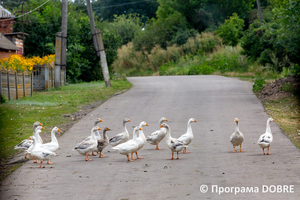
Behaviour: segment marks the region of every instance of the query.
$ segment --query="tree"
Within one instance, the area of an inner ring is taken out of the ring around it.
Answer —
[[[131,42],[134,37],[141,31],[142,31],[142,27],[143,23],[141,21],[140,17],[136,14],[132,14],[126,15],[124,14],[119,16],[115,15],[114,18],[113,22],[109,23],[107,23],[105,27],[110,31],[113,32],[120,37],[122,41],[122,45],[126,44],[129,42]]]
[[[242,35],[244,24],[244,20],[240,19],[236,13],[232,13],[234,14],[227,20],[225,20],[225,23],[219,27],[219,29],[214,32],[221,37],[224,44],[226,45],[235,46],[237,45],[239,40]]]
[[[103,80],[101,66],[99,61],[99,57],[97,57],[93,46],[92,36],[90,30],[89,19],[86,12],[79,11],[74,3],[68,3],[68,39],[67,64],[67,81],[70,82],[86,81],[99,80]],[[43,56],[49,54],[54,54],[55,34],[61,30],[61,1],[49,1],[48,3],[28,15],[28,20],[32,22],[24,25],[25,32],[29,34],[25,41],[25,56]],[[96,27],[101,27],[103,39],[107,57],[108,65],[112,64],[117,55],[117,50],[120,45],[120,38],[108,31],[103,29],[102,24],[96,17],[95,22]],[[33,9],[39,6],[44,0],[31,0],[28,4],[28,9]],[[15,25],[16,31],[20,31],[21,27],[19,23]],[[114,69],[110,68],[108,69],[111,71]]]
[[[104,20],[113,21],[114,17],[114,15],[118,15],[119,16],[125,14],[139,14],[142,18],[143,23],[145,23],[147,19],[147,18],[151,18],[155,17],[155,13],[157,9],[158,5],[157,1],[156,0],[142,1],[140,2],[136,0],[126,0],[124,3],[124,0],[97,0],[92,3],[93,8],[96,12],[96,14],[99,18]]]
[[[273,2],[272,6],[274,7],[273,11],[275,15],[275,20],[279,25],[280,23],[280,28],[277,33],[278,34],[278,38],[277,42],[285,48],[289,55],[289,57],[292,62],[300,64],[300,36],[299,38],[300,32],[300,26],[299,28],[300,20],[300,2],[297,0],[277,0]]]

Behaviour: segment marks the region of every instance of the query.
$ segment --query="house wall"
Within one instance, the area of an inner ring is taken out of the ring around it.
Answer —
[[[12,55],[18,54],[16,52],[16,51],[1,50],[0,51],[0,59],[7,58],[11,56]]]
[[[13,18],[11,19],[5,18],[1,18],[2,21],[0,23],[0,31],[2,34],[11,33],[13,32],[13,24],[14,20]]]

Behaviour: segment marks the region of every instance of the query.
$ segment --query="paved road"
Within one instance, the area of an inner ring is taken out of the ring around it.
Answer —
[[[235,79],[218,76],[172,76],[168,77],[145,77],[127,78],[133,84],[133,88],[126,92],[107,101],[77,123],[59,139],[60,147],[57,157],[53,158],[54,165],[48,165],[43,169],[36,168],[39,164],[34,164],[30,161],[14,172],[3,184],[1,188],[1,199],[128,199],[132,200],[139,199],[260,199],[300,199],[300,152],[283,133],[276,123],[272,123],[271,127],[274,137],[269,156],[262,155],[262,151],[256,143],[258,138],[265,130],[268,116],[259,100],[252,92],[250,83]],[[165,149],[160,151],[154,150],[154,146],[147,144],[140,150],[139,155],[145,159],[132,162],[126,162],[126,157],[111,150],[111,145],[104,150],[105,158],[93,157],[93,161],[87,163],[83,156],[72,150],[77,142],[89,135],[90,130],[95,118],[100,117],[104,122],[100,124],[101,129],[107,126],[112,129],[110,137],[121,131],[123,117],[127,117],[131,120],[127,127],[132,132],[131,125],[137,125],[144,119],[150,126],[143,129],[146,135],[158,128],[158,120],[163,116],[168,117],[173,137],[178,137],[186,131],[188,118],[194,117],[199,122],[192,124],[194,139],[188,148],[190,154],[180,154],[180,160],[166,160],[172,156],[163,139],[160,147]],[[243,147],[244,153],[232,153],[232,147],[229,138],[235,127],[234,117],[240,118],[240,130],[246,135]],[[204,191],[206,184],[209,190],[203,194],[199,189],[201,185]],[[281,187],[285,188],[283,194]]]

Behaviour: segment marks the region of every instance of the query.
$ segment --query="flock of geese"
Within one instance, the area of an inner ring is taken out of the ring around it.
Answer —
[[[159,129],[146,137],[143,132],[143,127],[149,125],[144,121],[143,121],[133,129],[133,138],[129,140],[129,134],[125,124],[131,120],[125,118],[123,121],[123,131],[120,133],[109,139],[106,132],[112,130],[106,126],[103,130],[96,125],[104,120],[98,118],[94,123],[90,136],[86,137],[83,141],[76,145],[74,149],[80,154],[85,155],[85,161],[93,161],[89,157],[89,155],[97,155],[98,152],[100,158],[105,156],[102,152],[109,144],[113,146],[112,149],[116,150],[119,153],[126,156],[128,161],[134,161],[133,155],[136,154],[136,159],[144,159],[138,156],[138,152],[145,144],[147,142],[152,145],[156,146],[155,150],[162,150],[157,146],[166,136],[166,145],[171,149],[172,157],[168,160],[173,160],[175,151],[177,154],[177,159],[179,159],[179,152],[188,153],[187,148],[194,138],[192,130],[191,123],[198,121],[193,118],[189,118],[187,125],[187,132],[178,138],[172,138],[171,133],[170,126],[165,122],[169,121],[164,117],[162,117],[159,122]],[[33,135],[19,143],[15,148],[25,152],[25,158],[32,158],[36,164],[40,160],[40,167],[45,168],[44,161],[47,161],[47,164],[54,164],[49,160],[57,154],[55,153],[59,147],[58,141],[55,134],[61,130],[55,126],[51,132],[51,142],[44,144],[40,134],[44,128],[40,122],[35,122],[33,125]],[[274,121],[271,117],[267,121],[266,132],[259,137],[258,144],[262,149],[265,156],[265,148],[267,148],[269,153],[270,144],[272,143],[273,139],[270,127],[270,122]],[[235,132],[231,134],[230,141],[233,146],[234,152],[236,152],[235,147],[240,145],[240,152],[242,152],[242,144],[244,140],[244,136],[239,129],[239,120],[235,118],[236,127]],[[98,131],[102,130],[102,138]]]

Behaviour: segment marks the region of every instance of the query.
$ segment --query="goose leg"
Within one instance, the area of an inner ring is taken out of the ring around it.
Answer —
[[[94,156],[98,155],[94,152],[93,152],[90,154],[88,154]]]
[[[157,143],[156,146],[156,150],[164,150],[160,148],[159,148]]]
[[[264,156],[265,154],[264,147],[263,149],[262,147],[263,151]]]
[[[27,154],[26,152],[25,159],[28,158],[30,157],[27,157]]]
[[[129,161],[133,161],[135,160],[130,160],[128,153],[127,156],[127,160]]]
[[[173,156],[174,152],[172,152],[172,158],[168,159],[169,160],[173,160],[174,159]]]
[[[131,160],[135,160],[133,157],[134,152],[132,152],[131,155]]]
[[[85,160],[88,161],[92,161],[92,159],[89,159],[88,155],[90,154],[86,154],[86,156]]]
[[[100,151],[99,154],[99,158],[104,157],[106,156],[100,152],[103,152],[101,151]]]
[[[234,151],[232,152],[238,152],[235,150],[235,146],[233,144],[233,146]]]
[[[145,159],[141,157],[139,157],[137,152],[135,152],[137,157],[137,159]]]
[[[186,147],[184,147],[183,153],[191,153],[186,150]]]
[[[242,150],[242,145],[240,145],[240,152],[245,152],[243,151]]]
[[[41,160],[39,168],[45,168],[44,162],[42,161]]]
[[[179,159],[179,152],[177,152],[177,159]]]
[[[49,159],[47,162],[47,164],[54,164],[52,161],[51,163]]]
[[[268,145],[268,150],[267,155],[271,155],[269,153],[269,147]]]

